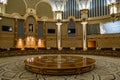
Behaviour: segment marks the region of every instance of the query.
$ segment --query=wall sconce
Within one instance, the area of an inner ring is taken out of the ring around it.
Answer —
[[[57,22],[61,22],[62,18],[62,11],[55,11],[55,17],[57,21]]]
[[[81,11],[80,9],[81,15],[82,22],[85,22],[87,20],[88,16],[88,9],[82,9]]]
[[[114,3],[109,4],[110,11],[110,15],[113,21],[113,22],[117,20],[119,16],[118,13],[118,7],[119,3],[118,2],[114,2]]]
[[[82,20],[82,22],[86,22],[86,21],[88,17],[88,11],[90,7],[90,4],[92,0],[76,0],[79,6],[81,18]]]
[[[0,0],[0,13],[4,14],[5,12],[7,1],[8,0]]]
[[[58,21],[56,22],[61,22],[62,18],[62,13],[64,10],[64,5],[66,5],[66,2],[69,0],[53,0],[55,4],[54,9],[55,7],[54,11],[55,11],[54,19]]]
[[[0,0],[0,3],[7,4],[7,0]]]

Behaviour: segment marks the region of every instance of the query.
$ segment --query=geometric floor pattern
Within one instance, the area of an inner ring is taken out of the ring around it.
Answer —
[[[24,59],[31,57],[40,56],[38,55],[29,55],[25,56],[20,56],[8,57],[0,58],[0,80],[120,80],[120,58],[116,57],[109,57],[103,56],[87,55],[80,55],[84,57],[89,57],[95,59],[96,61],[96,65],[95,69],[89,72],[77,75],[71,75],[57,76],[43,75],[32,73],[24,69]],[[69,55],[71,55],[70,53]]]

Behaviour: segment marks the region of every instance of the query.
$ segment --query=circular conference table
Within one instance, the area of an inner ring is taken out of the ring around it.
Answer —
[[[25,59],[24,64],[25,62],[25,69],[27,69],[29,71],[40,74],[47,75],[45,74],[50,75],[66,75],[75,74],[79,74],[93,70],[95,67],[95,63],[96,61],[94,59],[86,57],[78,56],[73,56],[61,55],[47,56],[47,55],[45,56],[41,55],[41,56],[29,58]]]

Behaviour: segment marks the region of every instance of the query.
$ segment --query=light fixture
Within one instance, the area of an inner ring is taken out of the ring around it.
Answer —
[[[56,10],[55,8],[55,17],[54,15],[55,19],[56,20],[58,21],[56,22],[61,22],[62,18],[62,13],[64,10],[64,5],[66,4],[67,0],[54,0]]]
[[[68,0],[54,0],[55,6],[56,9],[53,11],[64,11],[64,6]]]
[[[78,2],[79,8],[80,10],[87,9],[89,9],[90,3],[92,0],[76,0],[77,4]]]
[[[7,4],[7,0],[0,0],[0,3]]]
[[[90,4],[92,0],[76,0],[77,4],[78,3],[81,15],[81,18],[82,22],[86,22],[86,21],[88,17],[88,12],[90,5]]]
[[[55,11],[55,19],[58,21],[56,22],[61,22],[62,18],[62,11]]]
[[[118,20],[119,15],[118,12],[118,5],[119,3],[118,2],[114,2],[114,3],[109,4],[110,11],[110,15],[113,22],[117,20]]]
[[[82,22],[85,22],[87,20],[88,16],[88,9],[82,9],[81,11],[80,9],[81,15]]]

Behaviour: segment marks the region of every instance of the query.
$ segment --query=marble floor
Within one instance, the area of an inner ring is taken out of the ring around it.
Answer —
[[[81,56],[93,58],[96,60],[96,66],[94,70],[89,72],[77,75],[70,75],[58,76],[42,75],[37,74],[33,73],[30,72],[24,69],[24,59],[31,57],[40,56],[38,55],[29,55],[25,56],[20,56],[8,57],[0,58],[0,80],[120,80],[120,58],[116,57],[108,57],[102,56],[86,55],[81,55]],[[69,55],[71,55],[70,53]]]

